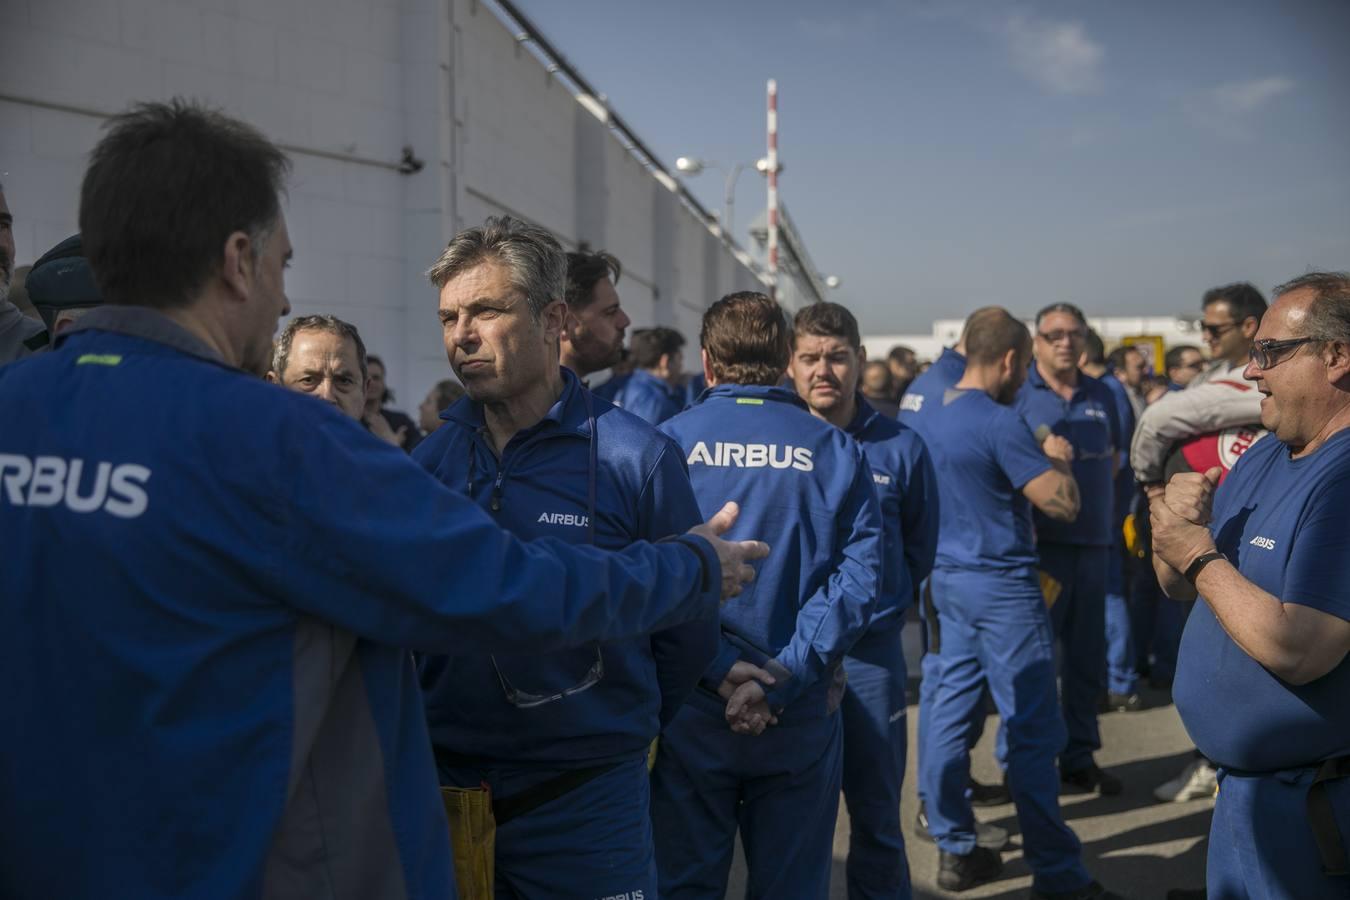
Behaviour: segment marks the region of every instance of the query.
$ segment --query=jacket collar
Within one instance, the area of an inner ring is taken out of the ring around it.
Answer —
[[[717,398],[726,398],[740,400],[757,400],[761,402],[778,402],[787,403],[809,412],[809,408],[792,389],[774,386],[727,384],[719,384],[704,391],[699,400],[701,402]]]
[[[867,400],[861,392],[856,392],[855,397],[855,414],[845,430],[849,435],[856,436],[860,434],[871,425],[873,420],[881,415]]]
[[[199,338],[165,315],[146,307],[119,305],[104,305],[91,310],[75,321],[69,328],[56,338],[56,345],[61,344],[68,336],[80,332],[96,330],[138,338],[161,344],[183,353],[214,363],[229,366],[216,351]]]
[[[552,429],[576,434],[583,437],[589,437],[591,433],[591,408],[594,404],[593,398],[589,404],[583,394],[586,390],[582,385],[579,378],[568,368],[560,367],[563,383],[562,393],[541,420],[521,433],[532,434]],[[466,395],[440,414],[440,418],[452,424],[463,426],[475,431],[486,427],[483,405]]]

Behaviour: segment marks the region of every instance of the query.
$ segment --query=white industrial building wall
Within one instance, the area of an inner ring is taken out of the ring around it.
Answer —
[[[625,265],[619,292],[635,325],[668,323],[695,340],[702,308],[727,291],[759,286],[756,279],[660,179],[634,159],[605,124],[517,40],[489,7],[474,0],[3,0],[0,4],[0,174],[15,221],[18,264],[26,264],[76,229],[79,180],[104,118],[135,101],[184,96],[202,99],[250,122],[287,148],[295,166],[285,210],[297,257],[287,282],[294,313],[332,312],[358,325],[371,351],[385,358],[402,407],[414,407],[431,383],[449,373],[435,318],[436,294],[422,274],[455,230],[506,211],[552,229],[566,246],[611,250]],[[405,144],[426,164],[412,176],[395,171]]]

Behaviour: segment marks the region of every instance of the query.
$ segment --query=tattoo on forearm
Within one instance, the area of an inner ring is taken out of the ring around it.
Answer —
[[[1049,517],[1062,521],[1071,521],[1076,518],[1079,508],[1080,500],[1076,481],[1069,479],[1063,479],[1057,488],[1054,494],[1046,503],[1043,510]]]

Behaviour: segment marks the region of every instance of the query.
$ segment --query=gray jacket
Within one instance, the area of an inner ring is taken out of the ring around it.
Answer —
[[[47,343],[40,338],[46,330],[42,322],[26,316],[11,302],[6,298],[0,298],[0,366],[35,352]]]
[[[1196,378],[1185,390],[1170,392],[1147,408],[1137,421],[1130,452],[1130,461],[1139,482],[1149,483],[1162,481],[1166,459],[1176,442],[1227,428],[1259,423],[1262,396],[1253,383],[1242,379],[1242,367],[1220,361]]]

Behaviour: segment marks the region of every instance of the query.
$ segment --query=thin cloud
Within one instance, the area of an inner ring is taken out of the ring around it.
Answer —
[[[1271,100],[1292,90],[1295,84],[1293,80],[1282,76],[1257,79],[1223,84],[1213,89],[1212,95],[1216,106],[1221,110],[1236,114],[1244,114],[1254,111]]]
[[[1068,95],[1093,93],[1101,88],[1101,68],[1105,55],[1104,47],[1091,39],[1082,23],[1040,19],[1018,14],[1009,18],[1003,26],[1002,35],[1016,67],[1032,80],[1051,93]]]

